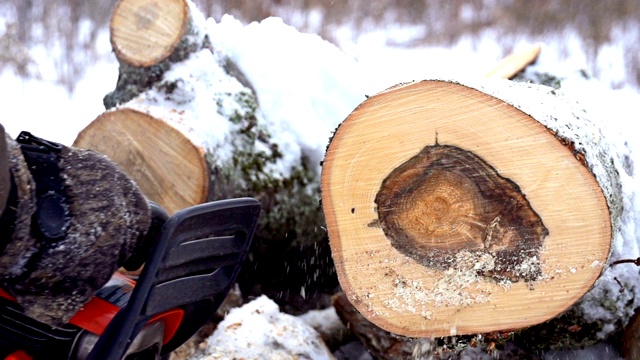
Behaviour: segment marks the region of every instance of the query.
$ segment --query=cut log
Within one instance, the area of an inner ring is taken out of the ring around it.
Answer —
[[[79,133],[73,145],[77,147],[90,149],[106,155],[126,171],[129,176],[134,180],[149,199],[159,204],[170,213],[204,202],[208,196],[209,172],[204,149],[196,144],[185,135],[186,131],[180,131],[177,124],[172,125],[168,116],[153,116],[148,113],[126,107],[105,112]]]
[[[171,212],[197,202],[248,196],[257,198],[262,204],[263,211],[250,255],[238,279],[245,297],[254,297],[264,294],[279,301],[291,314],[317,307],[319,301],[329,302],[327,294],[338,286],[331,260],[326,232],[322,231],[324,218],[319,206],[319,154],[302,148],[294,136],[281,136],[282,123],[280,118],[266,118],[261,111],[256,93],[238,66],[228,57],[212,46],[212,40],[222,44],[225,34],[217,33],[208,26],[202,13],[188,0],[188,24],[181,41],[167,58],[151,66],[134,66],[121,59],[116,89],[105,97],[104,102],[108,110],[81,132],[74,145],[98,150],[117,162],[138,184],[147,196]],[[120,7],[126,2],[138,4],[135,0],[122,0]]]
[[[110,25],[111,43],[117,58],[121,61],[133,66],[146,67],[157,64],[172,54],[182,39],[189,22],[187,0],[122,0],[117,3],[112,16]]]
[[[607,261],[612,243],[612,226],[616,226],[621,211],[620,184],[608,150],[594,124],[554,96],[548,88],[499,80],[479,82],[425,81],[400,85],[368,98],[347,117],[334,134],[326,153],[322,174],[322,200],[335,265],[341,285],[354,306],[374,324],[396,334],[418,337],[476,334],[519,329],[552,319],[576,303],[600,276]]]
[[[524,70],[529,65],[535,62],[540,54],[541,48],[540,44],[535,44],[510,54],[504,58],[490,71],[484,76],[488,78],[498,78],[511,79]]]

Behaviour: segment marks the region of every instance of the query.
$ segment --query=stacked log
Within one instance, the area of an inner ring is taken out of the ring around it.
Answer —
[[[283,152],[292,144],[281,143],[271,132],[269,120],[263,117],[256,93],[241,71],[230,58],[212,46],[204,15],[188,0],[121,0],[115,8],[111,22],[111,42],[120,65],[117,87],[103,99],[107,110],[81,131],[74,143],[77,147],[93,149],[106,155],[121,166],[139,185],[147,197],[172,213],[183,208],[206,201],[245,196],[255,197],[261,201],[264,209],[251,253],[239,278],[244,296],[265,294],[284,303],[302,305],[314,293],[300,294],[313,275],[325,274],[323,288],[334,289],[337,283],[331,264],[326,233],[320,230],[324,224],[323,215],[319,208],[319,181],[318,164],[312,164],[310,158],[304,154],[297,156]]]

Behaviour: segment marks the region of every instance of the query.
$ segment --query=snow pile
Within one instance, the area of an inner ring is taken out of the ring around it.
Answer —
[[[216,152],[221,161],[228,161],[231,157],[230,148],[226,154],[220,145],[229,140],[230,135],[236,126],[229,121],[230,115],[237,111],[242,111],[240,104],[234,99],[235,95],[247,90],[240,82],[226,73],[222,65],[222,59],[207,49],[202,49],[183,61],[172,66],[170,70],[165,73],[159,85],[148,90],[124,105],[153,115],[160,118],[173,120],[172,124],[181,130],[195,143],[207,149],[221,149]]]
[[[316,35],[301,33],[278,18],[271,18],[244,26],[231,16],[225,15],[218,24],[212,19],[208,19],[209,35],[214,48],[227,56],[241,68],[257,92],[260,107],[273,137],[274,142],[286,145],[285,152],[297,159],[301,153],[311,157],[312,163],[318,164],[322,158],[332,131],[365,98],[366,80],[357,63],[333,45]]]
[[[311,359],[318,360],[333,358],[316,331],[299,318],[279,312],[278,305],[264,295],[239,308],[233,309],[218,326],[213,335],[206,340],[205,355],[198,360],[237,359]]]
[[[334,306],[319,310],[311,310],[297,317],[306,323],[319,333],[326,345],[332,348],[349,336],[349,331],[338,315]]]

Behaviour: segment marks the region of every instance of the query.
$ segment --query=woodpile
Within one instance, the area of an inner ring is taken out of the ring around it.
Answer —
[[[129,106],[125,105],[102,114],[79,134],[73,146],[91,149],[107,155],[126,170],[150,199],[160,204],[171,213],[183,208],[204,202],[208,196],[209,172],[205,157],[205,149],[189,135],[188,126],[181,114],[161,106],[144,106],[138,102]],[[205,36],[198,31],[187,2],[183,0],[148,1],[140,0],[119,1],[114,11],[110,24],[112,46],[120,64],[120,74],[117,89],[106,97],[105,104],[109,107],[125,104],[157,84],[173,64],[183,61],[189,56],[205,46]]]
[[[103,99],[107,110],[81,131],[74,142],[74,146],[95,150],[106,155],[120,166],[140,187],[149,199],[159,204],[170,213],[206,201],[247,196],[260,200],[263,210],[251,254],[239,278],[244,296],[266,294],[282,303],[307,308],[311,298],[318,296],[308,279],[316,274],[322,292],[336,287],[337,281],[331,262],[326,232],[318,230],[325,224],[319,205],[319,166],[303,153],[298,156],[284,152],[292,146],[278,134],[277,119],[267,119],[261,112],[257,95],[238,66],[225,54],[213,47],[204,15],[188,0],[120,0],[116,6],[111,21],[111,42],[120,66],[116,88]],[[301,295],[301,288],[306,286],[310,293]]]
[[[597,124],[550,88],[495,79],[459,81],[429,80],[398,85],[368,98],[345,119],[332,138],[325,157],[321,178],[303,156],[283,173],[274,173],[282,164],[281,146],[273,140],[260,114],[257,95],[233,62],[213,49],[204,29],[202,15],[187,0],[120,0],[111,23],[113,49],[121,65],[117,88],[105,97],[106,111],[80,133],[74,145],[102,152],[123,167],[149,197],[171,212],[208,200],[239,196],[256,196],[265,208],[249,265],[245,267],[243,293],[249,296],[263,293],[287,303],[287,312],[308,299],[300,292],[312,277],[333,290],[336,284],[332,261],[316,262],[330,253],[324,233],[316,231],[326,222],[335,269],[346,296],[335,303],[346,323],[357,318],[364,342],[381,358],[403,356],[428,343],[417,339],[486,335],[499,339],[507,337],[530,349],[548,346],[580,346],[596,341],[600,333],[617,331],[629,320],[632,309],[607,311],[607,295],[619,302],[637,296],[638,288],[630,285],[633,278],[618,278],[608,273],[614,240],[626,222],[621,216],[625,189],[620,180],[621,161]],[[541,48],[533,47],[523,54],[508,58],[485,76],[511,78],[536,58]],[[608,322],[588,318],[590,307],[607,314]],[[624,295],[596,290],[625,287]],[[316,202],[321,185],[323,212]]]

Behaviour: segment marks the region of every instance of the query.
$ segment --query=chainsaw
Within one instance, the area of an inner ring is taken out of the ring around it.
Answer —
[[[168,359],[171,352],[181,345],[199,330],[218,309],[234,283],[251,244],[261,209],[259,202],[252,198],[237,198],[205,203],[181,210],[170,216],[157,204],[151,203],[151,224],[145,236],[142,250],[127,260],[127,269],[135,269],[145,264],[137,277],[117,272],[62,326],[53,326],[26,315],[24,310],[10,292],[0,288],[0,359],[11,360],[61,359],[68,360],[119,360]],[[56,214],[41,221],[49,229],[56,229]],[[0,171],[0,185],[9,186],[5,171]],[[0,128],[1,138],[4,139],[4,131]],[[0,169],[7,166],[0,161]]]

